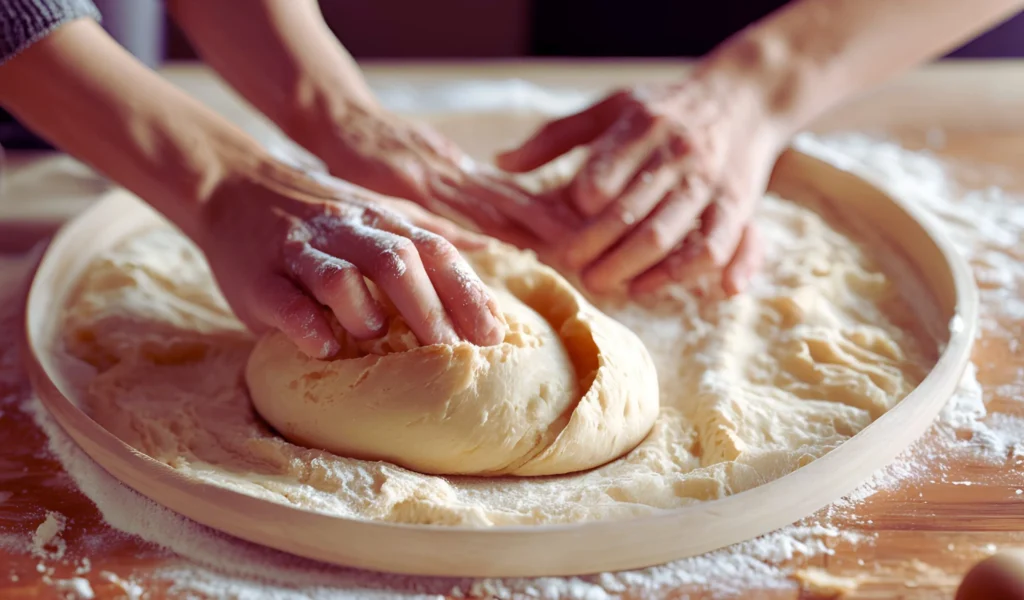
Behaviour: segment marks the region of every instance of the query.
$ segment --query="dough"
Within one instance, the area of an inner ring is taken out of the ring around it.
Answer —
[[[284,437],[301,446],[325,449],[342,456],[387,461],[422,473],[460,475],[555,475],[594,468],[621,456],[638,445],[649,432],[658,413],[658,383],[652,360],[640,340],[629,330],[599,312],[555,271],[539,263],[532,255],[496,243],[489,248],[465,255],[481,278],[495,293],[510,330],[501,344],[487,348],[468,344],[420,346],[401,316],[392,313],[388,332],[383,338],[360,343],[338,331],[344,349],[340,358],[324,362],[305,356],[282,333],[269,333],[257,343],[247,363],[246,380],[255,409]]]
[[[190,481],[224,487],[265,500],[337,516],[386,522],[477,527],[563,524],[638,517],[725,497],[779,478],[830,452],[899,402],[935,363],[935,343],[915,329],[922,306],[909,306],[866,244],[852,240],[809,195],[786,200],[769,195],[758,206],[757,220],[764,239],[764,268],[745,293],[734,298],[696,297],[674,289],[642,303],[615,299],[590,300],[602,312],[640,337],[657,370],[660,408],[652,432],[624,456],[594,469],[555,477],[467,477],[426,475],[386,461],[360,460],[291,443],[265,424],[251,405],[243,377],[255,341],[232,316],[198,249],[171,227],[158,227],[121,242],[91,263],[63,317],[66,350],[72,355],[63,371],[80,383],[81,406],[90,417],[133,448],[165,464]],[[614,340],[598,341],[619,357]],[[603,407],[590,405],[595,419]],[[886,264],[899,259],[884,253]]]

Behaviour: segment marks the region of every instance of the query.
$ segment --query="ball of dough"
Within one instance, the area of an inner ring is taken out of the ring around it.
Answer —
[[[259,340],[251,354],[244,374],[255,409],[284,437],[299,445],[324,449],[346,457],[387,461],[422,473],[456,475],[554,475],[590,469],[620,457],[641,442],[653,426],[658,410],[658,388],[654,365],[644,345],[631,331],[594,308],[557,272],[539,263],[532,255],[498,244],[465,255],[482,279],[494,292],[509,328],[503,343],[486,348],[464,343],[421,346],[399,315],[393,313],[385,337],[360,343],[338,332],[344,349],[339,357],[325,362],[304,356],[284,335],[274,331]]]

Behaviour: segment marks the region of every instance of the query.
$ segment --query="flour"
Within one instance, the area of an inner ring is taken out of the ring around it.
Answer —
[[[57,580],[54,585],[57,591],[65,598],[73,598],[77,600],[90,600],[96,596],[89,581],[80,577],[74,577],[69,579]]]
[[[49,511],[44,520],[35,531],[32,537],[32,553],[42,558],[49,558],[55,560],[60,560],[66,552],[66,542],[59,536],[66,526],[66,518],[60,513]]]
[[[610,598],[630,589],[645,597],[665,596],[671,588],[693,586],[723,596],[749,588],[793,588],[786,561],[830,553],[834,544],[872,542],[840,531],[829,522],[833,516],[855,510],[858,502],[880,491],[937,480],[947,481],[941,464],[951,453],[998,466],[1021,458],[1024,433],[1022,420],[999,413],[989,416],[973,365],[965,374],[961,385],[929,435],[846,499],[807,522],[719,552],[639,571],[567,579],[463,580],[404,577],[328,567],[235,540],[184,519],[125,488],[91,461],[59,428],[36,399],[4,399],[4,408],[21,408],[31,413],[49,439],[50,450],[86,495],[90,497],[113,527],[167,548],[189,559],[196,566],[168,569],[159,575],[179,593],[242,598],[324,598],[467,597]],[[927,155],[907,152],[893,145],[854,135],[824,140],[804,135],[797,142],[800,147],[857,172],[926,211],[981,273],[983,325],[988,337],[1005,339],[1012,353],[1012,331],[1000,330],[999,321],[1019,317],[1021,308],[1016,302],[1024,276],[1024,263],[1007,260],[1024,232],[1024,204],[1008,202],[999,190],[953,191],[940,165]],[[1007,401],[1021,403],[1024,373],[1017,372],[1014,381],[1002,383],[998,391]],[[142,587],[111,574],[101,574],[101,580],[118,581],[128,597],[141,597]],[[16,361],[4,352],[0,367],[13,368]]]

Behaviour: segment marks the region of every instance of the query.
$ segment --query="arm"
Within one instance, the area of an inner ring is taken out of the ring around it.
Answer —
[[[131,57],[92,20],[82,19],[66,24],[0,67],[0,102],[29,127],[146,200],[190,236],[198,235],[198,211],[228,172],[253,169],[265,156],[260,147],[249,137]]]
[[[769,113],[791,132],[803,127],[825,112],[846,100],[915,66],[951,50],[980,34],[1024,8],[1023,0],[798,0],[734,36],[713,52],[705,63],[706,68],[745,73],[761,86]]]
[[[321,15],[316,0],[169,0],[168,9],[208,64],[292,139],[316,152],[317,133],[324,125],[380,110],[356,63],[329,30]]]
[[[477,279],[465,286],[463,273],[473,273],[452,246],[438,235],[421,229],[381,206],[392,201],[339,182],[319,182],[272,160],[254,140],[135,60],[90,19],[65,24],[0,67],[0,103],[35,130],[140,196],[182,229],[204,251],[223,294],[240,319],[255,330],[278,328],[311,357],[326,358],[341,350],[323,306],[356,338],[375,337],[386,327],[386,318],[363,278],[375,283],[391,300],[423,343],[454,342],[459,335],[480,344],[499,343],[504,331],[489,293]]]
[[[488,232],[518,243],[529,243],[524,233],[546,240],[562,238],[566,232],[563,222],[570,217],[568,210],[553,215],[562,205],[541,206],[499,172],[473,162],[448,140],[427,127],[388,113],[379,106],[357,65],[327,27],[314,0],[171,0],[169,8],[205,60],[287,135],[324,161],[332,174],[377,192],[410,199],[433,211],[455,218],[465,217]]]
[[[727,294],[738,293],[755,270],[760,258],[753,215],[777,156],[792,134],[842,101],[969,38],[1023,7],[1023,0],[797,0],[733,36],[704,58],[683,81],[618,92],[577,114],[550,122],[519,147],[498,157],[498,165],[512,171],[529,171],[585,144],[590,154],[567,188],[569,199],[589,220],[566,240],[561,253],[569,267],[583,270],[583,281],[589,288],[600,291],[627,285],[636,293],[645,293],[672,282],[703,288],[716,277]]]

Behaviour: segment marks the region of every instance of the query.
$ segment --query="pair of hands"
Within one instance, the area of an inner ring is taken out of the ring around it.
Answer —
[[[332,174],[353,184],[327,177],[316,178],[272,162],[244,181],[215,194],[206,205],[201,243],[231,307],[253,329],[279,328],[310,356],[326,359],[339,351],[325,307],[355,339],[368,339],[382,334],[387,322],[364,277],[385,293],[423,344],[442,343],[465,339],[480,346],[500,343],[505,326],[489,293],[455,249],[482,244],[484,240],[431,213],[466,217],[484,232],[523,245],[550,248],[570,269],[579,270],[586,287],[601,292],[626,286],[638,294],[675,282],[692,287],[714,280],[730,295],[739,292],[758,266],[760,254],[751,217],[781,144],[754,95],[699,75],[684,83],[618,92],[576,114],[548,123],[518,148],[498,156],[497,163],[506,173],[476,163],[436,132],[377,110],[349,113],[315,150]],[[532,171],[579,146],[587,146],[587,158],[575,177],[564,187],[539,196],[528,194],[509,173]]]

